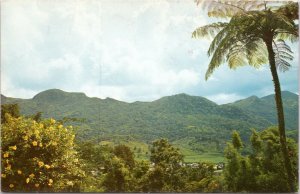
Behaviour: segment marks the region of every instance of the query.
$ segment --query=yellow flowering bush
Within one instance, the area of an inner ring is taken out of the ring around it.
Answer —
[[[80,179],[85,175],[80,169],[77,154],[74,148],[74,139],[75,135],[70,127],[64,127],[61,123],[57,122],[53,119],[45,120],[38,123],[34,120],[21,117],[17,118],[12,117],[8,114],[5,115],[6,122],[2,126],[1,159],[1,181],[2,191],[13,192],[31,192],[35,191],[48,192],[63,192],[78,191]]]

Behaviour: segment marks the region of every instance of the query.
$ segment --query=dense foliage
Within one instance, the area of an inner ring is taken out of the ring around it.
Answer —
[[[288,181],[286,172],[284,168],[284,162],[282,153],[280,149],[280,145],[278,128],[272,127],[260,132],[252,131],[251,142],[252,151],[250,155],[241,155],[242,143],[238,133],[234,132],[232,136],[232,142],[228,143],[225,153],[227,163],[224,175],[227,188],[228,191],[237,192],[241,192],[245,191],[250,192],[287,192],[289,189]],[[287,138],[289,154],[292,162],[293,172],[296,178],[298,176],[298,156],[297,145],[294,140]],[[296,185],[299,180],[295,180]]]
[[[84,172],[81,169],[79,163],[79,159],[74,148],[74,138],[75,136],[70,127],[65,127],[59,123],[52,119],[45,120],[40,122],[30,119],[26,119],[22,117],[13,117],[7,113],[3,115],[6,121],[2,124],[1,131],[2,142],[1,145],[1,167],[2,171],[1,176],[2,191],[26,192],[41,191],[46,192],[78,191],[81,178]]]
[[[184,163],[184,157],[179,149],[175,147],[166,139],[160,139],[153,141],[149,147],[149,160],[137,160],[131,148],[123,144],[116,145],[74,140],[75,135],[71,127],[64,127],[61,123],[51,119],[37,121],[31,118],[25,118],[13,113],[18,111],[18,106],[7,106],[2,125],[1,170],[2,191],[29,192],[35,191],[44,192],[222,192],[226,191],[235,192],[285,192],[288,188],[283,162],[283,158],[280,152],[278,131],[275,127],[259,132],[253,131],[250,139],[251,147],[249,154],[245,155],[243,151],[245,149],[244,144],[237,131],[233,131],[232,141],[228,143],[225,152],[226,161],[225,170],[218,169],[216,164],[206,162],[190,163]],[[292,139],[288,139],[289,153],[293,163],[293,171],[297,177],[297,162],[298,155],[296,144]],[[16,117],[10,116],[12,112]]]
[[[267,64],[271,73],[274,86],[278,127],[280,144],[282,153],[289,186],[289,191],[294,191],[296,188],[291,161],[288,151],[286,137],[286,126],[278,71],[284,72],[290,69],[293,58],[293,52],[286,41],[296,42],[299,36],[298,23],[298,15],[297,11],[299,8],[298,2],[280,2],[279,5],[275,3],[266,1],[236,1],[224,0],[226,1],[214,0],[210,1],[196,0],[197,4],[201,4],[208,9],[208,16],[229,18],[229,20],[206,25],[198,28],[193,32],[192,36],[196,38],[200,37],[211,36],[213,39],[208,49],[208,54],[211,58],[204,78],[208,79],[217,67],[223,64],[228,64],[229,68],[234,69],[238,67],[248,65],[257,68]],[[224,9],[220,9],[220,5],[227,7]]]
[[[53,118],[66,121],[76,129],[76,138],[82,141],[93,140],[93,142],[110,141],[116,145],[125,143],[129,144],[136,157],[145,158],[149,158],[150,150],[146,147],[153,141],[161,137],[165,137],[173,144],[182,149],[184,155],[197,155],[209,152],[221,154],[226,146],[226,141],[230,139],[230,134],[232,129],[236,129],[240,132],[242,140],[249,146],[248,136],[251,134],[250,128],[256,128],[260,130],[276,123],[276,116],[274,96],[272,95],[261,98],[256,97],[254,102],[249,99],[245,99],[235,103],[223,105],[218,105],[202,97],[192,96],[181,94],[162,98],[152,102],[141,102],[127,103],[109,99],[90,98],[81,93],[70,93],[59,90],[48,90],[38,94],[32,99],[25,100],[2,97],[2,103],[16,103],[20,105],[20,112],[28,116],[34,115],[38,112],[42,112],[42,118]],[[287,121],[286,126],[291,129],[297,129],[298,123],[297,115],[298,99],[298,95],[288,92],[283,92],[283,99]],[[66,118],[78,118],[80,122]],[[141,149],[132,149],[135,147],[139,147]],[[136,142],[135,146],[130,142]],[[143,143],[145,147],[140,147]]]

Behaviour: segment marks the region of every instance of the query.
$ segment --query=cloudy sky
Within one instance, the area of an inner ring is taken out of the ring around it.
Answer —
[[[243,67],[236,70],[229,70],[225,64],[214,72],[213,76],[206,82],[204,78],[209,60],[206,53],[210,40],[206,39],[191,39],[191,33],[197,27],[212,22],[198,6],[191,0],[45,0],[41,1],[29,0],[3,0],[1,6],[1,93],[7,96],[26,98],[31,98],[37,93],[47,89],[56,88],[71,92],[85,92],[88,96],[102,98],[109,97],[129,102],[154,100],[163,96],[181,93],[206,97],[220,104],[234,101],[252,95],[263,96],[273,93],[273,87],[271,75],[267,65],[258,70],[248,67]],[[282,89],[298,93],[298,47],[294,44],[295,59],[292,63],[293,67],[287,72],[280,74]]]

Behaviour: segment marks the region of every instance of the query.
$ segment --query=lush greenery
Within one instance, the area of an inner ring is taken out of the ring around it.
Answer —
[[[1,129],[2,134],[1,135],[2,140],[1,149],[1,170],[2,168],[1,180],[2,190],[7,192],[11,191],[24,192],[28,192],[39,191],[43,192],[48,191],[65,191],[69,192],[74,191],[79,191],[80,181],[85,172],[81,170],[79,163],[79,159],[74,148],[74,140],[75,136],[71,127],[66,127],[52,119],[49,119],[39,122],[32,119],[28,119],[21,117],[13,117],[7,113],[3,117],[3,121]]]
[[[2,105],[4,116],[2,120],[1,177],[3,191],[26,192],[38,191],[43,192],[228,192],[238,192],[242,191],[259,192],[283,192],[288,190],[286,176],[283,166],[283,159],[280,149],[278,129],[273,127],[259,132],[253,131],[250,139],[251,147],[249,154],[243,154],[244,145],[237,130],[233,132],[231,142],[227,143],[225,154],[226,161],[225,169],[218,170],[216,164],[207,162],[185,163],[184,156],[181,151],[166,139],[159,139],[152,142],[148,149],[149,160],[136,160],[133,150],[139,149],[138,144],[132,144],[133,148],[123,144],[97,143],[90,141],[82,141],[78,139],[74,142],[75,136],[72,127],[65,127],[62,122],[51,119],[41,119],[36,114],[27,119],[19,115],[18,105]],[[296,143],[293,139],[288,139],[289,153],[293,163],[293,169],[296,175],[298,168],[298,155]]]
[[[279,6],[266,1],[246,1],[242,2],[224,1],[215,0],[205,3],[201,0],[197,0],[198,3],[208,4],[208,16],[229,18],[229,21],[210,24],[200,27],[193,32],[193,37],[214,36],[208,50],[208,55],[212,57],[205,76],[207,80],[214,70],[222,64],[227,63],[230,68],[234,69],[241,66],[248,65],[252,66],[256,68],[268,64],[271,73],[274,86],[277,118],[280,141],[281,151],[284,157],[284,161],[285,169],[288,175],[287,177],[290,191],[296,190],[294,183],[296,178],[292,171],[292,166],[288,151],[286,136],[286,129],[280,82],[279,80],[278,71],[287,71],[291,66],[290,61],[293,60],[293,53],[291,49],[285,41],[287,40],[293,42],[297,40],[299,35],[298,28],[298,2],[281,2]],[[227,8],[221,10],[219,5],[215,4],[221,4]]]
[[[227,147],[225,151],[225,155],[227,162],[224,174],[226,186],[226,190],[234,192],[285,192],[289,191],[289,185],[286,170],[285,172],[283,156],[281,151],[278,128],[272,127],[260,132],[253,130],[250,140],[252,149],[250,155],[242,155],[241,152],[243,148],[243,144],[236,130],[232,135],[232,142],[228,143]],[[298,154],[297,145],[294,140],[287,138],[288,146],[288,152],[292,162],[293,173],[298,177]],[[293,183],[297,186],[298,179]],[[297,192],[296,188],[293,192]]]
[[[206,161],[218,162],[223,161],[223,151],[226,146],[225,142],[230,139],[231,130],[235,129],[240,132],[242,140],[249,146],[249,141],[247,137],[251,134],[250,128],[255,128],[259,130],[276,124],[276,110],[275,106],[274,95],[270,95],[262,98],[252,97],[229,104],[222,105],[218,105],[202,97],[190,96],[185,94],[181,94],[162,98],[152,102],[141,102],[127,103],[109,99],[90,98],[81,93],[70,93],[59,90],[48,90],[38,94],[32,99],[25,100],[21,99],[10,98],[2,96],[2,103],[6,104],[11,103],[16,103],[20,105],[20,113],[32,118],[37,112],[41,112],[42,118],[53,118],[59,121],[63,121],[73,126],[76,131],[76,138],[82,141],[90,140],[96,143],[115,145],[122,144],[128,145],[135,154],[136,160],[149,159],[149,144],[156,139],[163,137],[168,138],[170,142],[180,149],[185,156],[185,161],[194,162],[201,160]],[[298,114],[298,95],[288,92],[283,92],[283,101],[285,106],[286,126],[291,130],[290,134],[297,139]]]

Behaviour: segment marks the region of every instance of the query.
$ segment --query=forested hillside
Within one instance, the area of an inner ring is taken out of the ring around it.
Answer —
[[[137,147],[143,147],[140,151],[144,157],[148,149],[147,145],[152,141],[159,138],[167,138],[176,145],[183,149],[187,154],[190,152],[200,153],[211,152],[223,152],[226,142],[230,137],[232,130],[239,130],[242,140],[247,141],[252,128],[259,130],[276,124],[276,114],[273,95],[260,98],[256,97],[251,97],[229,104],[219,105],[205,98],[196,96],[190,96],[186,94],[180,94],[169,96],[150,102],[140,102],[128,103],[119,101],[109,98],[104,99],[96,98],[91,98],[82,93],[71,93],[56,89],[51,89],[38,94],[31,99],[19,99],[6,97],[1,95],[2,104],[15,103],[20,104],[21,114],[28,115],[32,115],[38,112],[42,112],[42,118],[48,118],[52,117],[59,120],[66,118],[75,118],[79,120],[70,122],[70,124],[77,126],[77,137],[81,139],[107,143],[117,143],[130,142],[132,148]],[[297,111],[298,103],[298,95],[288,92],[283,92],[287,128],[291,130],[291,134],[295,136],[295,130],[298,125],[298,115]]]

